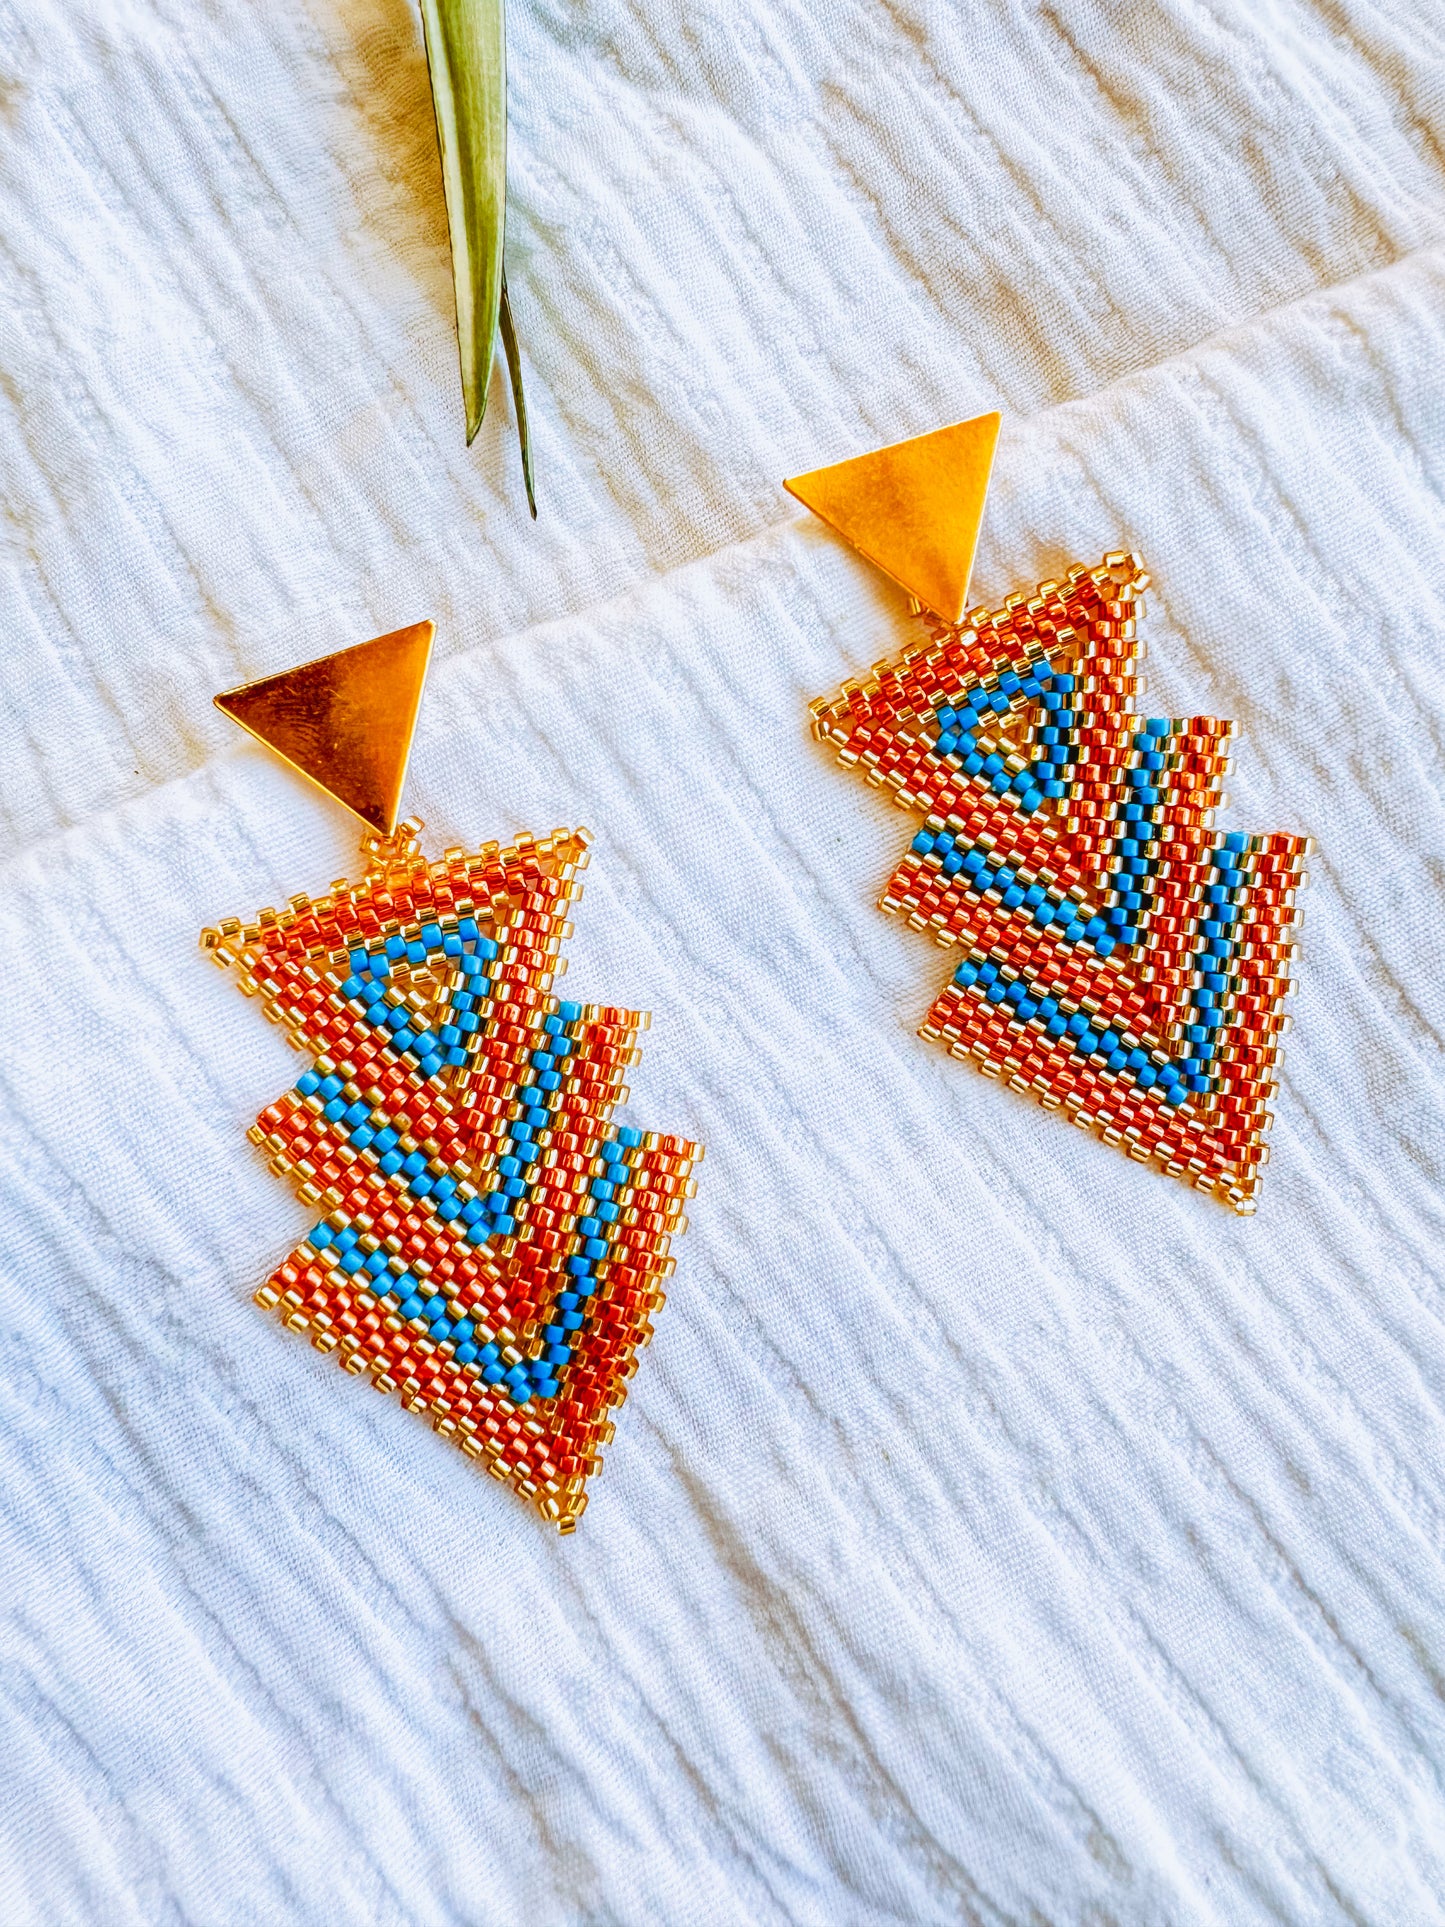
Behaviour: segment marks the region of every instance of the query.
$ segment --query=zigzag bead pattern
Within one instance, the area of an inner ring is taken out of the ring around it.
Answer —
[[[629,1010],[561,1003],[550,993],[589,841],[583,830],[424,861],[412,821],[390,838],[368,838],[365,879],[204,933],[201,944],[314,1062],[292,1089],[263,1112],[250,1135],[321,1217],[257,1295],[257,1302],[416,1413],[566,1531],[574,1528],[655,1311],[701,1147],[610,1124],[646,1018]]]
[[[920,1031],[1119,1147],[1250,1212],[1256,1208],[1290,981],[1297,889],[1303,885],[1307,838],[1217,833],[1211,826],[1228,763],[1229,722],[1137,717],[1137,619],[1148,578],[1137,556],[1117,552],[990,612],[976,609],[955,626],[921,610],[929,639],[813,706],[814,732],[924,822],[880,902],[964,955]]]

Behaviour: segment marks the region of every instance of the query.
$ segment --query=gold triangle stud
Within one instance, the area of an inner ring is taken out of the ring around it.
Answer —
[[[960,621],[966,609],[969,583],[1001,418],[994,411],[785,481],[783,486],[924,605],[952,624]]]
[[[214,697],[216,707],[382,836],[390,837],[396,829],[411,746],[434,635],[434,623],[423,621]]]

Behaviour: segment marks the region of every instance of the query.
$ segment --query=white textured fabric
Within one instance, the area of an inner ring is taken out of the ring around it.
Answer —
[[[698,1922],[1429,1923],[1445,1917],[1444,799],[1445,29],[1435,0],[512,0],[512,276],[535,420],[542,519],[527,522],[505,400],[465,452],[440,193],[419,29],[405,0],[0,0],[0,615],[3,662],[0,1112],[0,1916],[8,1923]],[[564,1541],[427,1431],[254,1311],[248,1295],[308,1221],[242,1136],[296,1061],[195,946],[202,924],[323,885],[352,860],[345,824],[211,711],[213,690],[431,613],[440,641],[410,792],[438,846],[584,821],[597,833],[568,989],[655,1012],[629,1115],[710,1147],[672,1292],[579,1533]],[[1150,710],[1240,721],[1232,824],[1316,835],[1301,985],[1262,1212],[1251,1222],[1140,1169],[915,1039],[944,960],[873,905],[909,823],[809,741],[805,705],[909,636],[897,595],[779,495],[779,477],[998,404],[1008,412],[974,586],[987,601],[1121,546],[1151,565]]]

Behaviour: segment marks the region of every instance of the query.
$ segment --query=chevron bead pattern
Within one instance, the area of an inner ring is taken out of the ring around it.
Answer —
[[[662,1304],[669,1238],[682,1230],[699,1146],[611,1125],[645,1019],[633,1011],[559,1002],[550,991],[586,851],[585,831],[423,861],[410,823],[394,839],[371,838],[365,880],[206,932],[201,942],[314,1062],[250,1133],[320,1217],[256,1297],[354,1375],[367,1375],[568,1531],[576,1524],[652,1316]]]
[[[928,639],[813,709],[815,734],[924,821],[881,902],[962,955],[920,1032],[1119,1146],[1251,1213],[1258,1197],[1290,979],[1295,908],[1309,842],[1284,835],[1250,836],[1213,830],[1233,725],[1214,719],[1139,718],[1136,623],[1148,579],[1137,557],[1118,553],[952,626],[922,611]]]

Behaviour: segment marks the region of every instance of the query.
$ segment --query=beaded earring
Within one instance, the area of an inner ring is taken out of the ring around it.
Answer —
[[[924,639],[812,707],[814,734],[923,821],[880,902],[962,956],[920,1032],[1118,1147],[1251,1213],[1256,1208],[1286,1017],[1296,913],[1309,839],[1215,831],[1233,724],[1213,718],[1145,718],[1134,713],[1141,648],[1135,628],[1148,578],[1137,556],[1120,552],[1010,597],[1000,611],[965,610],[969,575],[1000,419],[995,413],[785,482],[785,486],[909,591]]]
[[[291,1090],[265,1109],[249,1135],[320,1216],[255,1297],[345,1367],[418,1414],[567,1533],[574,1528],[662,1294],[700,1146],[612,1124],[646,1017],[630,1010],[560,1001],[551,993],[588,849],[585,829],[423,858],[417,820],[396,820],[434,629],[424,622],[216,698],[219,707],[365,822],[363,878],[203,932],[202,946],[312,1061]]]

